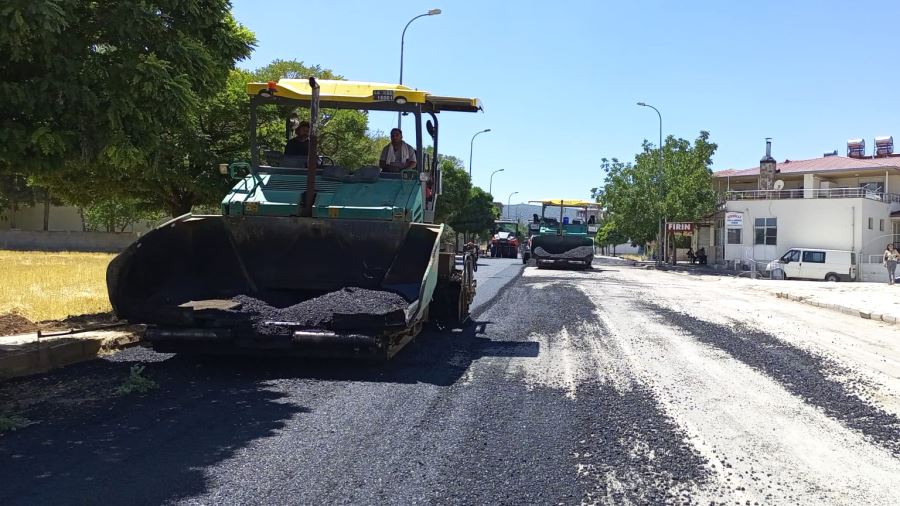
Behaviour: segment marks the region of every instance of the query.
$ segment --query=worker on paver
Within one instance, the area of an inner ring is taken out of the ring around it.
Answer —
[[[309,148],[309,141],[310,123],[307,121],[301,121],[295,130],[296,136],[289,140],[285,146],[284,155],[287,156],[307,156]]]
[[[897,262],[900,261],[900,254],[895,248],[893,244],[887,244],[886,249],[883,255],[883,261],[888,273],[888,284],[892,285],[895,283]]]
[[[384,147],[381,153],[379,161],[379,165],[381,169],[387,172],[399,172],[404,169],[411,169],[416,167],[416,150],[410,145],[404,142],[402,132],[399,128],[393,128],[390,133],[391,140],[389,144]]]

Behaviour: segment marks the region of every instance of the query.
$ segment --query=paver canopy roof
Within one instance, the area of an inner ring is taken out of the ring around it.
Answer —
[[[396,103],[429,104],[436,111],[476,112],[483,109],[481,101],[475,98],[436,96],[427,91],[414,89],[403,85],[396,84],[333,80],[316,80],[320,88],[320,100],[324,102],[359,104],[363,109],[366,104]],[[301,101],[310,101],[312,97],[312,90],[307,79],[281,79],[274,85],[274,96]],[[268,83],[247,83],[247,94],[254,96],[265,90],[270,89]]]
[[[541,200],[533,200],[528,203],[536,203],[548,206],[577,207],[594,207],[600,205],[596,202],[583,200],[569,199],[545,199]]]

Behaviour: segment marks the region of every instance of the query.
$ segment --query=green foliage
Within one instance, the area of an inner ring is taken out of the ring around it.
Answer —
[[[447,223],[455,213],[464,208],[468,200],[472,190],[471,180],[460,159],[453,156],[441,155],[440,164],[442,183],[442,194],[438,197],[435,218],[436,223]]]
[[[0,174],[0,209],[11,208],[17,209],[20,205],[34,205],[37,201],[37,197],[33,188],[28,184],[28,180],[25,175],[12,173]]]
[[[113,392],[118,395],[127,395],[133,393],[147,393],[158,388],[158,383],[142,375],[146,366],[140,365],[133,365],[130,370],[129,377],[118,387]]]
[[[614,159],[603,159],[601,168],[607,173],[603,188],[592,188],[592,195],[606,207],[609,216],[619,233],[637,243],[645,243],[655,239],[660,218],[665,217],[670,221],[697,221],[715,211],[716,196],[711,183],[711,162],[717,145],[709,141],[709,132],[702,131],[693,144],[686,140],[669,136],[664,143],[662,171],[660,165],[659,151],[646,141],[643,145],[643,151],[635,156],[635,163],[624,163]]]
[[[465,205],[450,217],[449,223],[457,232],[461,232],[481,235],[489,232],[494,225],[494,221],[497,216],[497,211],[493,204],[493,200],[491,195],[478,187],[474,187],[470,191],[469,197]]]
[[[619,229],[617,224],[614,220],[610,219],[605,221],[596,234],[596,243],[600,246],[613,246],[627,242],[629,238],[623,234]]]
[[[5,414],[0,414],[0,433],[8,431],[14,431],[32,424],[32,421],[20,415],[13,413],[7,413]]]
[[[147,209],[140,201],[132,198],[122,198],[114,197],[99,201],[83,209],[86,228],[92,231],[123,232],[128,226],[140,222],[154,224],[159,222],[165,218],[164,213]]]
[[[255,41],[253,35],[233,19],[228,0],[186,0],[175,2],[123,0],[111,1],[61,0],[10,0],[0,10],[0,91],[0,172],[18,170],[34,176],[46,177],[48,182],[71,181],[85,166],[106,179],[154,164],[153,153],[169,142],[167,133],[190,124],[193,115],[202,100],[218,92],[235,61],[248,56]],[[71,171],[68,178],[54,177],[56,171]]]

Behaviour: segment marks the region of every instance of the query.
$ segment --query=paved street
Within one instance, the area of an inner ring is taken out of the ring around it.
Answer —
[[[35,424],[0,436],[0,504],[116,503],[385,504],[439,503],[476,504],[712,504],[900,504],[900,331],[895,327],[753,292],[740,292],[698,276],[644,270],[620,265],[597,265],[590,271],[538,270],[512,260],[482,259],[479,265],[479,296],[474,325],[459,333],[426,332],[388,364],[253,359],[199,359],[158,354],[138,348],[45,375],[0,384],[0,406],[28,398],[19,406]],[[147,363],[146,373],[160,389],[145,396],[110,397],[136,362]]]

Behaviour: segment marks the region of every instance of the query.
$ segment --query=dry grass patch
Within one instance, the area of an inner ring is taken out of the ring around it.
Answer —
[[[0,314],[16,313],[32,321],[57,320],[70,316],[112,311],[108,299],[105,279],[106,267],[115,255],[102,253],[40,252],[0,251]]]

